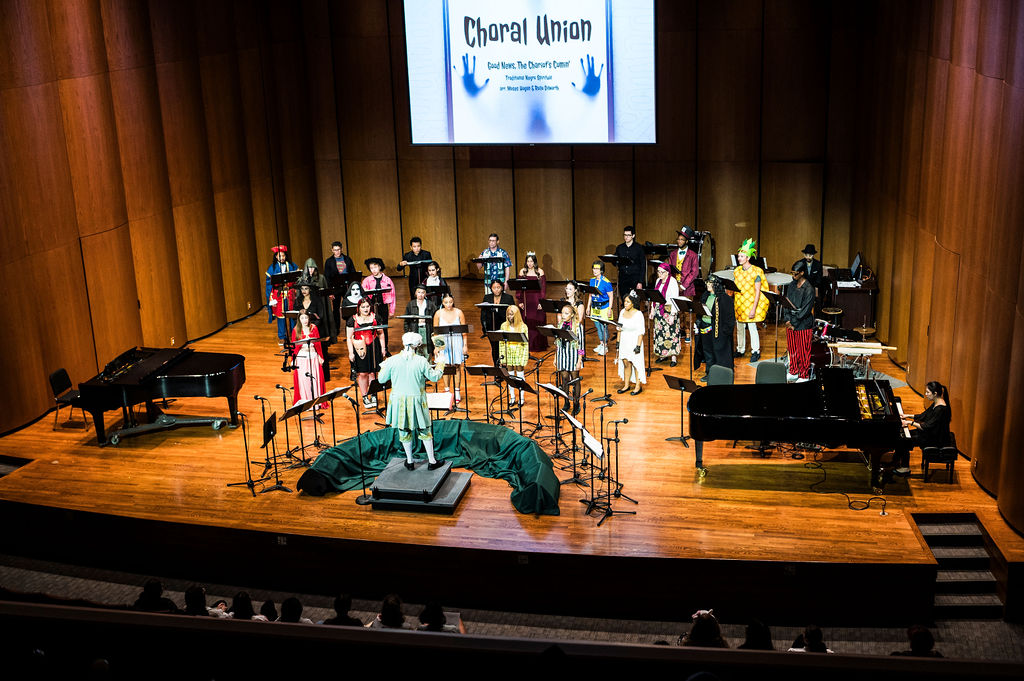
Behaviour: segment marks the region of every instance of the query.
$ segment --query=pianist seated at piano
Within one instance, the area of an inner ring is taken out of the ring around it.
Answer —
[[[931,381],[926,384],[924,395],[925,400],[930,403],[927,409],[920,414],[903,416],[903,424],[912,427],[909,440],[904,439],[897,445],[893,458],[894,473],[901,475],[910,474],[909,453],[914,446],[923,447],[934,446],[941,447],[948,444],[950,433],[951,411],[949,405],[948,388],[937,381]]]
[[[292,340],[295,345],[293,357],[294,404],[319,397],[325,390],[324,374],[322,366],[324,362],[320,343],[300,343],[299,341],[321,338],[318,330],[312,320],[309,312],[304,310],[298,316],[292,335]],[[325,408],[327,404],[323,404],[320,408]]]

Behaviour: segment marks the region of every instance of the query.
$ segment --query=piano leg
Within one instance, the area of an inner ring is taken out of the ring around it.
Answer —
[[[238,417],[238,406],[237,393],[234,394],[229,396],[228,397],[230,420],[231,427],[235,428],[239,426]]]
[[[102,410],[98,411],[89,410],[90,416],[91,414],[96,429],[97,441],[100,446],[106,445],[107,443],[105,432],[104,413]]]
[[[703,451],[703,441],[698,440],[694,440],[695,448],[694,447],[695,455],[695,468],[699,469],[703,469],[703,463],[702,459]]]

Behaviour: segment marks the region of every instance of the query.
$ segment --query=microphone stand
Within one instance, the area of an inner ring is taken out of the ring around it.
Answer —
[[[288,411],[287,397],[287,393],[292,390],[279,384],[274,387],[282,391],[283,413]],[[289,458],[294,458],[290,445],[288,424],[285,420],[286,454]]]
[[[228,487],[235,486],[247,486],[254,498],[256,494],[254,489],[256,481],[253,479],[251,471],[251,463],[249,459],[248,432],[248,423],[244,415],[240,412],[236,412],[236,416],[242,418],[243,437],[245,456],[246,480],[241,482],[226,483]]]
[[[356,416],[357,434],[356,438],[360,464],[360,471],[362,494],[355,499],[356,505],[369,505],[372,501],[372,496],[366,493],[366,485],[365,464],[362,439],[361,438],[360,408],[357,402],[348,393],[343,393],[343,397],[349,401],[353,408]]]
[[[266,447],[266,443],[261,447],[265,449],[265,460],[261,462],[259,461],[251,461],[251,463],[263,463],[264,469],[261,474],[261,478],[265,478],[272,464],[269,455],[269,451]],[[253,397],[260,402],[261,408],[261,420],[265,423],[267,419],[265,411],[266,407],[264,403],[269,402],[269,399],[258,396]]]

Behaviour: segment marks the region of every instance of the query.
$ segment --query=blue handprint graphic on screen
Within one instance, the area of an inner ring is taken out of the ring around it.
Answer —
[[[482,85],[477,86],[475,78],[476,60],[476,55],[473,56],[472,71],[469,67],[468,54],[462,56],[463,73],[462,78],[465,89],[468,95],[475,98],[489,82],[489,78],[485,80]],[[457,67],[453,67],[457,71]]]
[[[603,73],[604,65],[602,65],[599,72],[595,74],[594,65],[595,67],[595,59],[590,55],[586,56],[586,65],[581,57],[581,66],[585,80],[583,86],[579,89],[582,93],[592,97],[596,96],[600,92],[601,82],[600,78]],[[573,87],[577,87],[575,82],[572,82]]]

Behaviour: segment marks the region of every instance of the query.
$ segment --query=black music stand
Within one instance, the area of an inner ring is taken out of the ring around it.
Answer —
[[[300,417],[297,427],[300,439],[300,446],[297,451],[302,455],[299,460],[289,466],[288,469],[309,466],[310,462],[305,455],[305,449],[307,445],[304,444],[304,437]],[[286,421],[291,418],[300,414],[310,408],[314,401],[313,399],[302,401],[297,403],[287,410],[282,417],[282,421]]]
[[[617,403],[611,396],[607,384],[607,362],[610,346],[603,356],[603,388],[604,394],[598,398],[594,398],[591,402],[606,402],[609,407]],[[608,325],[620,330],[622,325],[614,321],[591,316],[590,319],[595,324],[600,323]],[[609,334],[609,341],[612,339]]]
[[[491,377],[496,378],[501,376],[501,368],[490,365],[473,365],[465,367],[468,375],[476,376]],[[499,385],[498,380],[490,381],[485,380],[482,384],[484,388],[485,396],[485,408],[486,422],[490,424],[491,418],[490,403],[487,388],[490,385]]]
[[[506,373],[505,380],[509,388],[513,388],[535,394],[539,393],[524,379]],[[523,433],[523,422],[522,414],[523,410],[521,404],[518,409],[519,415],[519,431],[521,436]],[[538,425],[531,422],[527,422],[531,425]]]
[[[384,392],[384,401],[383,408],[380,404],[379,400],[374,408],[364,411],[364,414],[376,414],[383,417],[386,413],[388,396],[388,391],[390,388],[390,381],[384,384],[380,383],[378,379],[373,378],[367,388],[367,394],[374,394],[375,398],[379,393]],[[377,423],[382,427],[387,424]]]
[[[445,294],[450,294],[451,290],[449,284],[441,284],[443,285],[429,286],[425,286],[427,299],[433,300],[438,309],[442,308],[441,301]]]
[[[529,291],[540,292],[540,282],[539,278],[512,278],[507,281],[508,289],[517,292],[522,291],[524,294]]]
[[[466,418],[470,420],[469,415],[469,400],[468,381],[466,377],[466,365],[465,356],[468,348],[464,341],[463,346],[463,356],[457,364],[446,363],[445,374],[459,376],[463,387],[466,391],[465,400],[465,407],[456,406],[453,411],[466,413]],[[445,337],[446,346],[444,353],[448,353],[447,348],[451,346],[452,337],[469,333],[469,324],[454,324],[452,325],[440,325],[434,327],[434,336],[440,335]],[[456,380],[456,391],[460,381]],[[461,378],[459,375],[461,368]]]
[[[776,314],[775,325],[774,357],[773,362],[780,363],[778,351],[778,332],[780,312],[784,308],[790,310],[796,309],[792,302],[784,295],[768,291],[760,292],[765,295],[774,306]]]
[[[281,484],[277,461],[276,444],[277,422],[277,415],[274,411],[269,418],[263,423],[263,448],[266,448],[269,442],[274,452],[273,459],[274,477],[275,483],[272,485],[261,490],[260,494],[278,490],[290,493],[293,491]]]
[[[658,304],[665,304],[666,300],[662,294],[655,288],[639,290],[635,292],[638,298],[649,303],[644,312],[647,317],[646,330],[647,334],[646,363],[646,371],[648,376],[655,371],[661,371],[661,367],[653,367],[651,360],[653,325],[653,321],[648,314],[651,305]]]
[[[528,334],[520,332],[494,331],[488,331],[486,334],[491,343],[511,342],[528,343]],[[513,377],[508,373],[507,366],[507,352],[505,364],[501,368],[505,370],[496,376],[506,381],[506,409],[503,411],[499,411],[499,414],[507,414],[511,416],[513,412],[513,407],[511,404],[511,397],[508,379]],[[504,418],[499,419],[499,425],[504,425]],[[517,410],[519,405],[514,406]]]
[[[685,312],[687,316],[687,321],[686,336],[690,338],[690,343],[686,344],[690,346],[690,378],[692,381],[693,357],[694,347],[697,341],[693,333],[693,314],[703,314],[702,303],[685,297],[679,297],[677,298],[672,298],[671,302],[675,303],[680,315],[680,324],[682,327],[682,314]]]
[[[685,392],[694,393],[698,388],[695,382],[691,379],[680,378],[666,374],[664,377],[669,388],[680,392],[680,435],[671,437],[665,438],[666,441],[678,441],[688,448],[689,446],[687,440],[691,438],[685,434],[684,424],[685,396]]]
[[[551,394],[554,402],[555,412],[554,410],[555,432],[552,438],[555,448],[553,458],[568,458],[560,453],[559,446],[568,446],[561,440],[560,424],[562,415],[569,407],[572,398],[560,388],[552,384],[542,383],[539,387]],[[558,399],[564,401],[559,405]]]
[[[574,340],[574,336],[570,330],[550,325],[545,325],[537,327],[538,332],[545,336],[553,339],[556,348],[555,352],[557,353],[557,341],[567,342],[571,342]]]
[[[475,303],[475,307],[480,308],[482,313],[486,313],[490,315],[490,324],[486,325],[495,330],[500,329],[501,324],[496,316],[500,309],[504,321],[505,309],[511,306],[509,304],[488,302]],[[486,338],[486,329],[481,338]]]
[[[335,445],[337,444],[334,405],[334,400],[352,388],[352,385],[341,388],[336,388],[326,392],[319,397],[315,399],[313,409],[317,408],[320,404],[329,403],[331,411],[332,425],[332,439]],[[322,447],[330,446],[323,442]]]
[[[583,424],[575,419],[567,410],[560,410],[564,418],[569,422],[573,429],[572,434],[572,463],[571,465],[572,477],[559,481],[560,485],[573,483],[581,485],[587,485],[587,480],[581,477],[577,469],[577,464],[576,453],[578,450],[576,432],[585,430]]]
[[[255,487],[255,483],[265,481],[268,478],[253,479],[251,471],[251,462],[249,459],[249,446],[248,423],[247,419],[243,413],[239,412],[237,414],[242,417],[242,427],[246,473],[246,480],[239,482],[228,483],[225,485],[229,487],[236,486],[246,486],[250,491],[253,497],[256,497]]]

